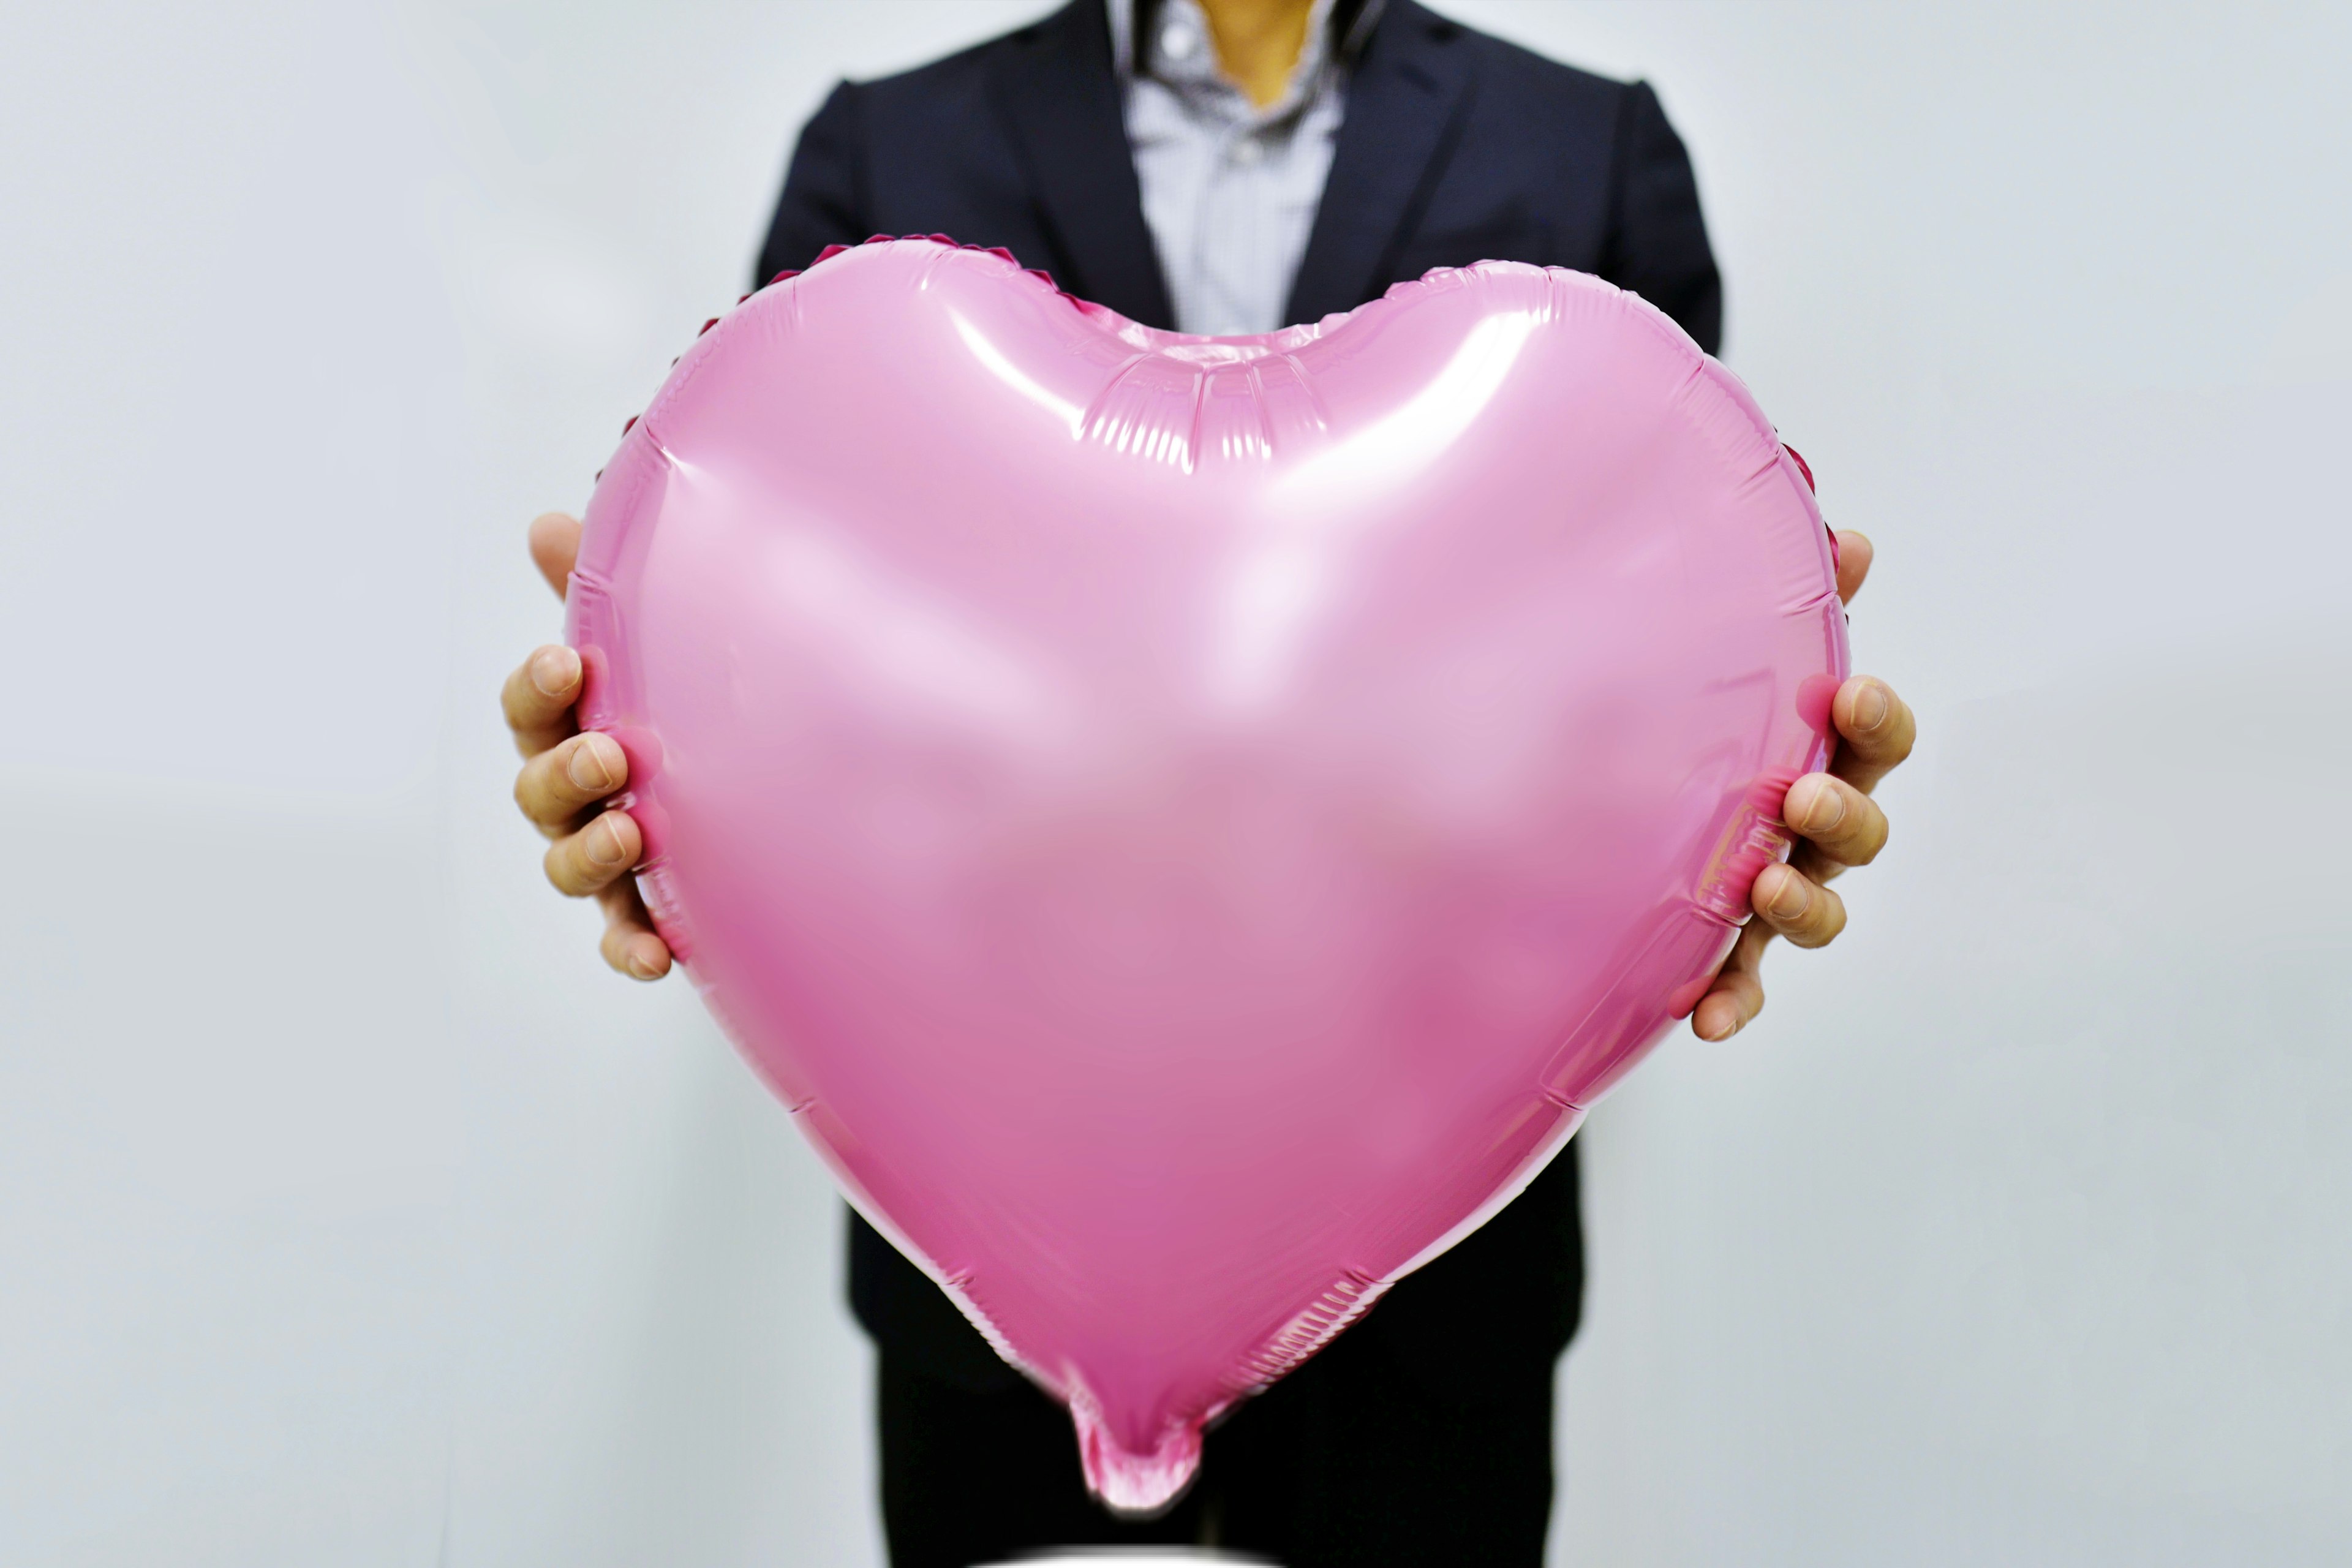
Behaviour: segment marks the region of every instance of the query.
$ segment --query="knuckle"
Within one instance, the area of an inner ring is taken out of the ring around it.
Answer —
[[[551,826],[567,819],[577,805],[565,797],[559,776],[547,762],[551,753],[542,752],[530,761],[518,772],[514,791],[516,804],[527,817],[543,826]]]
[[[520,730],[530,727],[535,716],[529,700],[523,671],[519,669],[507,680],[500,692],[500,709],[506,722],[510,729]]]
[[[1887,719],[1874,737],[1874,754],[1890,766],[1907,758],[1911,752],[1916,739],[1916,727],[1913,710],[1898,698],[1890,697],[1891,709]]]
[[[1818,908],[1812,911],[1808,926],[1806,945],[1818,947],[1832,941],[1843,931],[1846,918],[1842,899],[1833,892],[1823,889]]]
[[[583,827],[557,840],[548,850],[545,860],[550,879],[568,896],[583,897],[597,892],[618,877],[636,855],[635,826],[624,814],[613,813],[598,816]]]
[[[1823,847],[1841,867],[1864,866],[1872,862],[1883,847],[1887,837],[1886,822],[1882,811],[1865,799],[1848,829],[1838,837],[1835,842]]]

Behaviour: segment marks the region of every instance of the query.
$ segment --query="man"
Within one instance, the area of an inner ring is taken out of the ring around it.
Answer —
[[[1644,295],[1712,352],[1720,341],[1720,292],[1686,156],[1652,93],[1557,65],[1397,0],[1076,0],[1036,24],[904,76],[836,89],[803,131],[760,263],[761,279],[876,233],[946,233],[1049,269],[1063,288],[1150,325],[1214,334],[1254,332],[1348,310],[1429,268],[1496,258],[1590,270]],[[1086,1499],[1066,1417],[994,1355],[937,1289],[863,1222],[852,1219],[851,1295],[877,1345],[885,1524],[898,1568],[990,1562],[1037,1548],[1102,1542],[1220,1544],[1294,1564],[1538,1563],[1549,1508],[1553,1365],[1577,1324],[1582,1265],[1573,1149],[1473,1237],[1393,1289],[1365,1321],[1212,1434],[1199,1483],[1167,1516],[1141,1523],[1115,1521]],[[1726,1039],[1760,1009],[1759,954],[1775,933],[1809,947],[1836,936],[1844,915],[1828,878],[1876,854],[1886,825],[1866,792],[1910,747],[1911,715],[1883,684],[1857,678],[1833,705],[1843,743],[1834,771],[1793,784],[1783,815],[1809,840],[1791,864],[1758,879],[1753,921],[1692,1021],[1703,1038]],[[626,782],[621,752],[604,737],[572,733],[579,662],[567,649],[541,648],[507,684],[507,709],[526,757],[517,798],[553,838],[547,871],[559,889],[605,906],[604,957],[625,973],[656,979],[671,962],[625,873],[641,851],[635,824],[597,804]],[[579,525],[551,516],[533,524],[533,556],[560,592]],[[1843,534],[1841,593],[1850,597],[1868,568],[1868,542]]]

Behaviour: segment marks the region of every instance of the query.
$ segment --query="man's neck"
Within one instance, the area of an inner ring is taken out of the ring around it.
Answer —
[[[1220,69],[1260,109],[1283,97],[1305,46],[1313,0],[1198,0],[1213,37]]]

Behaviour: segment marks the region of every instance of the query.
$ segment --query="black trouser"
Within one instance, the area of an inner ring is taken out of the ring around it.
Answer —
[[[1434,1394],[1366,1341],[1346,1333],[1291,1375],[1234,1411],[1208,1437],[1196,1483],[1166,1516],[1130,1523],[1108,1514],[1086,1494],[1068,1415],[1029,1384],[984,1390],[904,1366],[886,1351],[880,1363],[878,1401],[884,1519],[893,1568],[964,1568],[1056,1546],[1200,1544],[1270,1559],[1292,1568],[1535,1567],[1541,1563],[1551,1496],[1551,1378],[1534,1377],[1507,1397],[1461,1400]]]

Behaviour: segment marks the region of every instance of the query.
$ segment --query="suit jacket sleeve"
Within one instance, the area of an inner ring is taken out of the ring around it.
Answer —
[[[1695,175],[1685,146],[1667,121],[1653,89],[1638,81],[1625,92],[1616,148],[1612,217],[1601,276],[1639,294],[1675,320],[1710,355],[1720,352],[1723,310],[1721,284],[1701,216]]]
[[[781,270],[805,268],[826,245],[856,245],[874,233],[868,218],[860,121],[860,90],[854,83],[840,82],[802,131],[773,219],[759,258],[752,287],[761,287]]]

